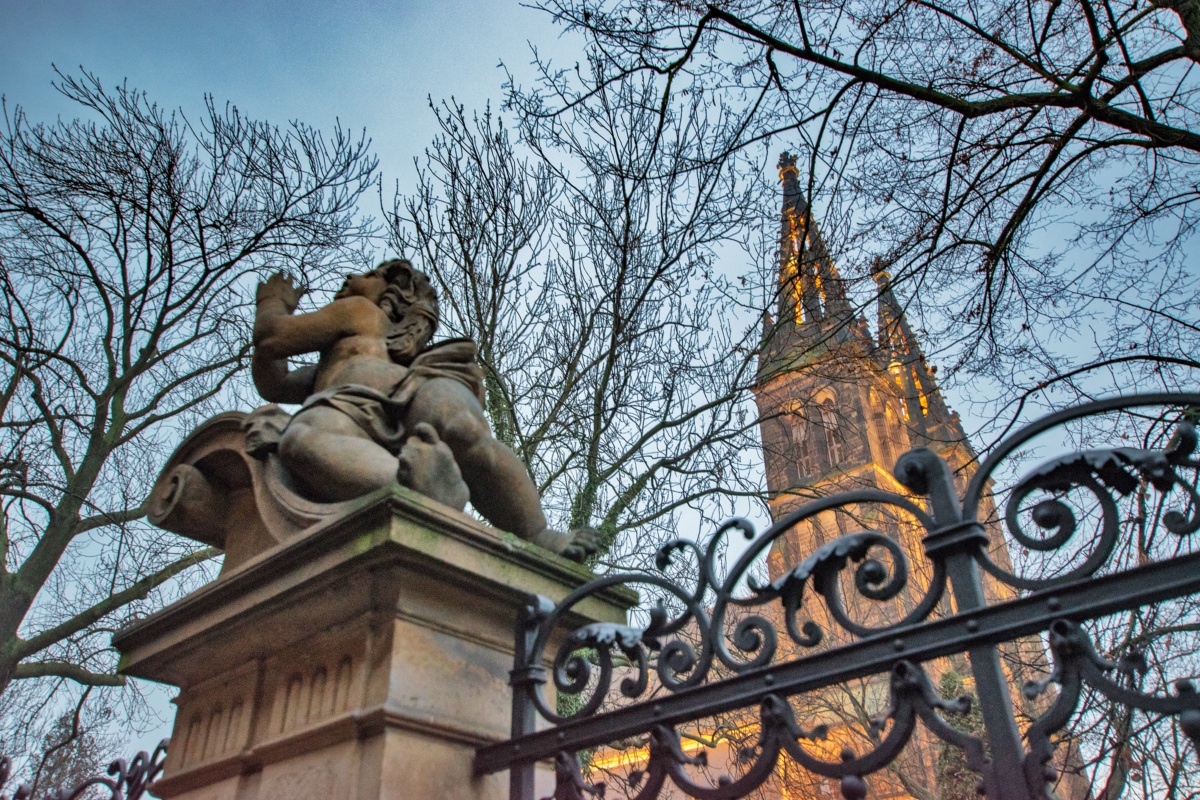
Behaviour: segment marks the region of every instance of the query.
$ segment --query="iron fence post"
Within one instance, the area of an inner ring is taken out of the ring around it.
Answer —
[[[513,691],[511,738],[516,739],[535,731],[537,715],[532,695],[536,685],[546,683],[546,668],[540,664],[531,664],[530,659],[539,624],[545,613],[545,609],[554,605],[547,599],[539,596],[531,598],[518,614],[515,629],[514,667],[510,674],[510,685]],[[535,786],[536,760],[520,760],[510,765],[510,800],[534,800]]]
[[[896,464],[897,477],[916,492],[927,496],[931,513],[938,526],[924,538],[925,551],[931,559],[943,559],[950,585],[955,612],[961,615],[988,606],[976,555],[988,542],[983,526],[973,519],[964,519],[949,465],[944,459],[927,449],[920,448],[909,452]],[[1009,687],[996,646],[992,644],[976,644],[967,650],[991,756],[990,768],[984,778],[987,796],[996,800],[1030,800],[1023,777],[1025,754],[1016,720]]]

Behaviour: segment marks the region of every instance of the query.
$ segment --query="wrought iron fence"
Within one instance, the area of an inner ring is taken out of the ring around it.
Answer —
[[[96,797],[97,792],[106,800],[139,800],[146,796],[147,789],[161,771],[169,743],[169,739],[163,739],[151,754],[141,750],[130,762],[120,758],[112,762],[107,771],[107,776],[98,776],[85,780],[73,787],[48,791],[39,798],[34,798],[30,787],[26,784],[19,784],[14,790],[11,800],[80,800]],[[4,791],[11,776],[12,762],[8,757],[0,756],[0,791]],[[0,800],[9,800],[8,794],[0,794]]]
[[[1143,557],[1128,569],[1113,558],[1128,531],[1117,501],[1152,492],[1159,512],[1153,520],[1181,545],[1200,528],[1194,417],[1200,406],[1200,394],[1151,394],[1101,401],[1047,416],[997,445],[959,496],[949,464],[929,449],[911,450],[896,462],[895,477],[914,497],[879,489],[854,490],[819,499],[782,518],[760,536],[743,519],[726,522],[705,550],[685,539],[669,542],[658,553],[658,570],[685,556],[695,560],[695,582],[685,584],[660,574],[614,574],[595,580],[557,603],[534,597],[517,627],[511,740],[477,750],[476,769],[481,775],[509,769],[511,800],[533,800],[536,762],[554,760],[557,800],[603,796],[605,788],[581,766],[581,752],[636,736],[648,742],[644,762],[627,771],[628,793],[641,800],[658,797],[668,784],[694,798],[721,800],[743,797],[764,785],[784,754],[807,771],[838,782],[843,798],[865,798],[868,776],[890,765],[913,736],[918,721],[936,738],[962,751],[985,796],[1002,800],[1051,800],[1056,735],[1068,724],[1086,686],[1109,700],[1154,714],[1171,716],[1195,749],[1200,743],[1200,698],[1190,680],[1179,680],[1169,692],[1144,692],[1126,677],[1145,666],[1136,648],[1111,661],[1094,646],[1086,624],[1111,614],[1200,593],[1200,554],[1182,546],[1163,559]],[[829,541],[767,583],[749,578],[755,561],[794,526],[825,513],[866,505],[890,509],[921,527],[921,582],[911,580],[914,565],[893,534],[867,529]],[[847,746],[832,760],[807,747],[828,733],[823,726],[805,730],[798,722],[791,699],[869,675],[887,679],[891,705],[873,724],[873,746],[863,753]],[[1046,461],[1011,486],[997,519],[990,497],[999,466],[1038,436],[1060,426],[1105,418],[1115,425],[1139,423],[1146,427],[1144,446],[1084,450]],[[681,746],[680,728],[716,714],[756,712],[757,742],[740,753],[743,769],[713,782],[695,777],[705,753]],[[562,635],[563,621],[580,601],[617,584],[636,585],[661,599],[642,626],[591,624]],[[1015,713],[1011,680],[1000,660],[1005,644],[1032,637],[1049,651],[1048,674],[1021,687],[1028,698],[1040,698],[1039,713],[1022,728]],[[932,660],[958,654],[967,656],[983,722],[981,736],[952,725],[946,715],[968,710],[969,698],[940,698],[925,668]],[[1024,573],[1012,567],[993,541],[1002,523],[1014,545],[1054,568]],[[852,613],[863,604],[890,602],[906,590],[919,596],[898,616],[873,625]],[[751,543],[724,577],[717,575],[722,538],[737,531]],[[823,607],[817,623],[810,603]],[[547,699],[551,680],[558,699]]]

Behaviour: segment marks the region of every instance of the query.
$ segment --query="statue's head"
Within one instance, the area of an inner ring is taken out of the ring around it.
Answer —
[[[388,349],[394,359],[402,362],[416,355],[428,342],[438,325],[439,311],[436,293],[427,276],[414,268],[408,259],[393,259],[382,263],[366,275],[382,278],[385,285],[377,303],[393,322],[392,329],[388,336]]]
[[[378,304],[396,324],[414,312],[427,318],[435,329],[439,320],[439,313],[436,293],[427,276],[414,268],[408,259],[393,259],[382,263],[368,274],[383,277],[385,287]]]

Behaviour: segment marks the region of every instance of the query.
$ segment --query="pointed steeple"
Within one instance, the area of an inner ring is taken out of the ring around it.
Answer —
[[[905,311],[893,291],[890,274],[881,269],[875,269],[874,276],[878,289],[878,356],[880,364],[896,383],[904,403],[910,434],[915,434],[913,446],[964,440],[965,436],[957,416],[948,410],[934,377],[936,369],[928,364],[920,344],[909,323]]]
[[[817,325],[849,327],[853,325],[853,313],[847,300],[842,280],[830,256],[799,185],[795,156],[784,151],[778,163],[782,188],[781,224],[779,254],[779,286],[778,317],[781,322],[786,320],[800,328]]]

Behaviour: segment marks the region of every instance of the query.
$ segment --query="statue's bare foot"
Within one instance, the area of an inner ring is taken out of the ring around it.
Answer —
[[[588,556],[597,552],[600,540],[600,535],[596,530],[590,527],[582,527],[565,533],[549,528],[545,528],[539,533],[530,538],[533,543],[559,554],[568,559],[579,562],[585,561]]]
[[[566,534],[552,528],[547,528],[529,539],[533,543],[567,559],[581,562],[600,549],[600,535],[596,529],[584,527],[575,529]]]
[[[570,543],[560,552],[564,557],[573,561],[584,562],[588,556],[596,553],[599,547],[600,535],[596,530],[590,527],[583,527],[569,531]]]
[[[470,494],[451,450],[439,437],[435,429],[427,423],[419,423],[414,428],[399,453],[397,479],[400,484],[434,500],[461,511],[469,500]]]

